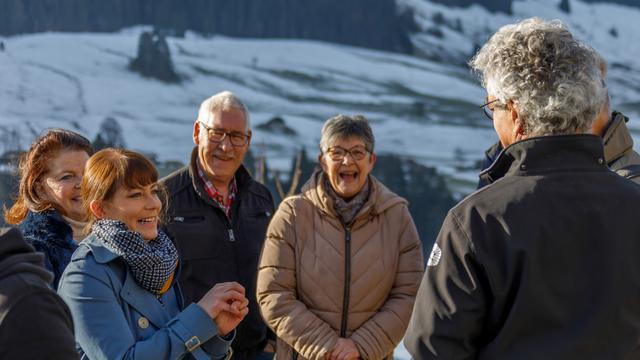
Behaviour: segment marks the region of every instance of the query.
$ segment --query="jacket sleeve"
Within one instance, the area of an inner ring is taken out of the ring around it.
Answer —
[[[404,335],[407,328],[422,275],[424,266],[421,243],[415,226],[407,207],[403,205],[399,238],[398,266],[393,286],[386,301],[376,314],[359,327],[350,337],[355,343],[362,359],[381,359],[391,354]]]
[[[211,342],[204,347],[199,347],[191,353],[196,359],[225,358],[232,340],[226,341],[218,336],[215,324],[208,316],[205,311],[196,304],[191,304],[146,339],[141,340],[135,336],[120,305],[119,296],[110,285],[111,281],[105,270],[105,265],[94,263],[90,264],[90,270],[85,267],[91,260],[87,259],[72,262],[64,274],[58,292],[68,304],[73,316],[76,333],[76,341],[89,358],[93,360],[110,359],[180,359],[189,352],[185,343],[195,335],[202,343]],[[210,355],[203,352],[205,348],[212,351]]]
[[[405,341],[406,347],[413,357],[419,359],[475,359],[486,310],[486,277],[474,254],[472,245],[454,213],[450,211],[445,220],[427,263],[426,271],[421,284]]]
[[[338,338],[337,333],[326,323],[310,311],[305,304],[297,299],[296,278],[295,231],[294,224],[296,220],[290,200],[282,203],[273,218],[269,226],[258,270],[257,297],[263,317],[269,326],[273,329],[277,336],[288,344],[305,359],[323,359],[326,353],[332,350]]]

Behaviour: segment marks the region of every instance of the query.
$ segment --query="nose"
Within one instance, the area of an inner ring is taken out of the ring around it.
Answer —
[[[225,134],[224,138],[220,141],[218,146],[224,150],[225,152],[234,147],[232,146],[229,134]]]
[[[161,201],[160,200],[157,195],[152,193],[147,195],[146,198],[145,204],[145,208],[151,210],[160,209],[162,205]]]
[[[342,160],[342,163],[346,165],[348,165],[355,162],[353,158],[353,157],[350,152],[347,152],[344,156]]]

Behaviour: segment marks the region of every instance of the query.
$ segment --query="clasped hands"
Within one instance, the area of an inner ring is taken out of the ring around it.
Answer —
[[[354,341],[350,339],[343,338],[339,338],[333,348],[331,352],[327,353],[324,360],[348,360],[359,359],[360,355]]]
[[[212,287],[202,298],[197,304],[204,309],[204,310],[215,323],[218,329],[219,336],[225,336],[233,330],[248,313],[248,300],[245,296],[245,289],[238,282],[226,282],[224,283],[219,283]]]

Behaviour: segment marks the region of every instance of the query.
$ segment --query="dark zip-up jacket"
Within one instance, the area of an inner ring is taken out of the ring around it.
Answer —
[[[633,150],[634,143],[629,130],[626,124],[629,120],[627,116],[615,110],[611,115],[611,120],[608,125],[605,132],[602,136],[605,160],[609,168],[620,175],[637,183],[640,183],[640,156],[637,152]],[[485,151],[485,156],[482,162],[481,169],[483,171],[490,167],[503,149],[499,140]],[[477,190],[489,184],[489,182],[480,176],[477,188]]]
[[[232,346],[235,359],[251,359],[266,346],[267,335],[275,339],[260,316],[255,294],[258,261],[269,221],[274,210],[273,198],[267,188],[253,179],[242,165],[235,174],[238,188],[238,194],[232,206],[232,218],[231,222],[217,204],[208,196],[195,166],[197,148],[193,149],[190,165],[160,180],[166,185],[169,195],[168,222],[164,228],[176,245],[180,253],[182,268],[179,279],[186,304],[199,301],[216,283],[234,281],[244,286],[249,303],[249,313],[239,326]]]
[[[36,252],[26,243],[17,229],[13,228],[0,237],[0,359],[24,359],[28,360],[61,359],[79,359],[75,347],[73,321],[68,307],[63,301],[50,287],[53,275],[43,267],[44,255]]]
[[[640,186],[610,171],[605,163],[601,138],[594,135],[567,135],[532,138],[518,142],[507,148],[483,175],[487,180],[500,179],[463,200],[448,213],[429,259],[405,342],[408,350],[416,359],[628,359],[640,357],[640,240]]]

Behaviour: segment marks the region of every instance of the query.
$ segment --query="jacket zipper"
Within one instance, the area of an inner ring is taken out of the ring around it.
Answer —
[[[344,283],[343,302],[342,317],[341,322],[340,337],[346,338],[347,325],[348,319],[349,302],[350,292],[351,268],[351,231],[349,227],[345,228],[345,237],[345,278]]]

